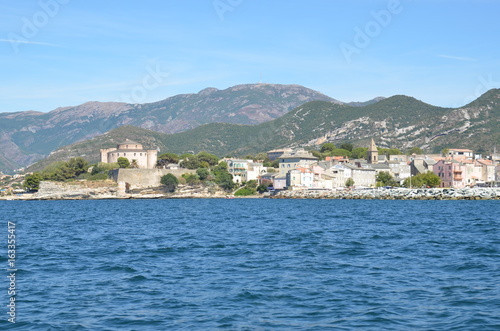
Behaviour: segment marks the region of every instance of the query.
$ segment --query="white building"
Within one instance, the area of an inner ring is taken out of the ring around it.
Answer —
[[[238,183],[246,182],[252,180],[258,180],[261,175],[267,172],[262,163],[254,162],[252,160],[234,159],[227,159],[225,160],[228,165],[228,170],[233,176],[233,182]]]

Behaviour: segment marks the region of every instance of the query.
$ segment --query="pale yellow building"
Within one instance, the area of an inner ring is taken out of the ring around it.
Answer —
[[[157,150],[144,150],[143,145],[131,140],[127,139],[123,142],[118,144],[116,148],[102,149],[100,150],[101,156],[101,162],[106,163],[116,163],[120,157],[127,158],[131,163],[135,160],[139,169],[151,169],[155,168],[157,160]]]

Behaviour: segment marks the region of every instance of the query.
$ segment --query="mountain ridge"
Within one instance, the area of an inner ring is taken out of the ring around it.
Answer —
[[[299,105],[312,100],[321,100],[336,103],[341,102],[321,93],[299,85],[263,84],[241,84],[222,90],[214,88],[206,88],[197,93],[176,95],[156,102],[141,104],[131,104],[116,102],[104,102],[90,101],[77,106],[59,107],[47,113],[32,111],[9,113],[0,113],[0,148],[3,152],[0,156],[0,170],[8,173],[18,168],[26,166],[42,158],[62,146],[89,139],[124,125],[131,125],[166,133],[173,133],[185,131],[206,123],[221,122],[248,124],[257,124],[277,118]]]
[[[412,97],[397,95],[363,107],[356,107],[321,101],[312,101],[302,105],[274,120],[255,125],[239,125],[227,123],[212,123],[203,125],[188,131],[175,134],[164,134],[128,126],[123,126],[91,140],[61,148],[48,158],[31,169],[36,170],[51,162],[81,155],[85,156],[92,162],[98,161],[98,152],[100,148],[111,147],[121,139],[128,138],[140,141],[150,148],[160,147],[162,153],[167,152],[181,153],[189,151],[198,152],[204,150],[222,156],[243,156],[248,153],[263,152],[276,148],[318,146],[325,142],[349,142],[359,147],[366,146],[371,138],[375,138],[378,146],[405,149],[419,147],[434,153],[439,152],[446,147],[482,149],[491,148],[500,142],[500,89],[493,89],[462,108],[445,108],[433,106]]]

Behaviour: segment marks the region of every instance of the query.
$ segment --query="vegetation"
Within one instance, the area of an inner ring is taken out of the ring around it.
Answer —
[[[376,176],[376,185],[377,187],[390,186],[392,187],[399,186],[399,185],[390,174],[389,172],[379,172]]]
[[[42,176],[38,173],[34,173],[25,177],[24,185],[25,189],[29,191],[38,191],[39,189],[40,182],[43,180]]]
[[[388,159],[390,155],[399,155],[404,154],[398,149],[392,148],[386,149],[382,148],[378,148],[379,155],[383,155],[387,156]]]
[[[441,180],[439,176],[434,173],[429,171],[429,172],[423,174],[419,174],[415,176],[413,176],[404,180],[403,185],[405,187],[431,187],[432,188],[440,186],[441,182]],[[410,180],[411,182],[411,186],[410,185]]]
[[[416,145],[422,141],[424,137],[433,137],[441,132],[449,132],[430,141],[428,149],[436,152],[459,141],[464,141],[459,147],[475,149],[484,146],[493,146],[500,138],[498,127],[500,106],[497,100],[499,93],[498,89],[489,92],[472,104],[476,107],[491,105],[491,111],[483,112],[472,122],[467,134],[472,136],[465,140],[461,132],[451,130],[462,125],[454,109],[435,107],[406,96],[396,96],[362,107],[354,107],[319,101],[310,102],[300,106],[277,119],[257,125],[242,125],[222,123],[215,123],[203,125],[189,131],[175,134],[164,134],[129,126],[124,126],[113,130],[104,136],[100,136],[88,141],[79,143],[53,154],[39,165],[33,166],[30,170],[37,170],[51,162],[67,158],[76,153],[89,155],[89,161],[97,162],[100,148],[113,146],[115,142],[127,138],[144,142],[146,146],[178,153],[189,151],[206,151],[213,154],[239,156],[261,152],[289,145],[301,145],[341,127],[344,123],[366,117],[368,113],[370,118],[364,123],[360,123],[356,130],[346,133],[345,138],[355,148],[339,145],[340,149],[351,151],[351,158],[363,158],[355,146],[366,146],[367,138],[372,136],[377,140],[383,133],[380,128],[374,126],[373,121],[386,121],[388,128],[414,127],[414,129],[390,138],[385,142],[397,148],[402,148],[405,143],[412,142]],[[444,123],[440,122],[443,116],[448,116],[449,120]],[[318,124],[318,117],[323,124]]]
[[[160,183],[165,186],[166,190],[169,192],[175,192],[176,189],[179,183],[178,179],[174,175],[169,173],[161,177]]]
[[[130,162],[127,158],[123,157],[119,157],[117,160],[117,162],[120,168],[129,168],[130,164]]]
[[[349,188],[352,188],[350,187],[354,186],[355,183],[352,177],[351,177],[347,179],[345,183],[345,186]]]
[[[41,172],[40,174],[43,180],[64,181],[71,179],[75,179],[79,176],[86,173],[89,166],[86,160],[80,157],[76,157],[78,158],[73,158],[66,162],[57,162],[50,165]]]
[[[336,146],[332,143],[325,143],[321,146],[320,153],[333,152],[336,148]]]
[[[180,159],[178,155],[173,153],[166,153],[159,155],[157,159],[157,167],[164,167],[168,165],[169,164],[175,164],[179,163]]]
[[[200,183],[200,179],[198,175],[196,174],[194,174],[186,173],[182,175],[182,177],[183,179],[184,177],[186,184],[191,185],[196,185]]]
[[[210,171],[208,169],[204,168],[198,168],[196,172],[196,173],[201,181],[205,181],[205,180],[209,179],[210,173]]]
[[[366,159],[367,155],[368,148],[358,147],[359,148],[354,148],[351,152],[351,158],[354,159]]]
[[[347,151],[352,152],[353,148],[353,144],[349,143],[343,143],[340,145],[340,149],[349,150]]]
[[[228,168],[227,163],[221,161],[218,165],[212,168],[212,173],[214,177],[214,182],[227,192],[231,191],[235,189],[237,185],[233,181],[233,176],[228,172]]]
[[[420,155],[424,154],[424,152],[421,148],[417,147],[414,147],[410,149],[405,153],[408,155],[410,155],[415,154]]]
[[[255,195],[257,191],[258,184],[256,180],[251,180],[247,182],[246,182],[244,186],[237,191],[235,192],[235,196],[244,196]]]

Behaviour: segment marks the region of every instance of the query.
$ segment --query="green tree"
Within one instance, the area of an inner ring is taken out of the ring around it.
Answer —
[[[332,154],[330,155],[335,156],[340,156],[351,157],[351,152],[345,149],[336,149],[330,153]]]
[[[218,165],[212,168],[213,178],[214,176],[214,182],[218,185],[223,189],[227,191],[231,191],[235,189],[237,184],[233,182],[233,176],[228,172],[227,167],[227,163],[225,162],[220,162]]]
[[[88,163],[84,158],[80,157],[70,159],[67,163],[67,167],[74,171],[74,176],[78,176],[81,174],[86,173],[89,167]]]
[[[200,166],[200,162],[197,156],[189,154],[183,160],[180,164],[181,167],[194,170],[194,169],[198,169]]]
[[[39,189],[40,182],[43,180],[42,176],[38,173],[34,173],[25,177],[24,185],[23,185],[27,190],[32,191],[38,191]]]
[[[429,171],[429,172],[421,174],[417,174],[416,176],[412,176],[411,179],[411,187],[436,187],[440,186],[441,182],[441,180],[438,175],[434,173]],[[403,183],[403,186],[408,187],[410,187],[410,178],[406,178]]]
[[[160,183],[163,185],[165,185],[167,191],[169,192],[173,192],[175,191],[177,187],[179,182],[177,178],[173,174],[169,173],[161,177]]]
[[[392,149],[378,148],[379,155],[386,155],[388,159],[390,155],[400,155],[403,153],[398,149]]]
[[[312,155],[316,157],[320,160],[324,160],[325,158],[324,154],[316,150],[312,150],[310,151]]]
[[[197,174],[194,174],[186,173],[181,176],[185,179],[187,185],[196,185],[200,183],[200,180]]]
[[[351,153],[353,149],[353,145],[350,143],[343,143],[340,145],[340,149],[344,149],[350,151]]]
[[[198,168],[196,171],[196,173],[201,181],[203,181],[209,178],[210,174],[210,171],[206,168]]]
[[[439,176],[434,173],[430,171],[424,174],[423,175],[423,180],[426,186],[432,188],[440,186],[441,182],[441,180]]]
[[[263,183],[264,184],[261,184],[256,188],[257,192],[261,193],[261,194],[267,191],[269,186],[270,185],[267,185]]]
[[[345,186],[349,188],[353,186],[354,186],[355,183],[352,177],[350,177],[346,180],[345,185]]]
[[[268,162],[270,161],[266,153],[260,152],[262,153],[258,153],[253,160],[256,162]]]
[[[447,156],[449,152],[449,148],[444,148],[442,151],[442,155],[445,156]]]
[[[322,153],[331,152],[335,150],[336,148],[336,146],[332,143],[324,143],[321,147],[320,152]]]
[[[354,159],[365,159],[367,155],[367,148],[359,147],[358,148],[354,148],[351,152],[351,157]]]
[[[166,153],[159,155],[157,161],[157,167],[164,167],[168,165],[169,164],[175,164],[179,163],[180,159],[178,155],[173,153]]]
[[[409,149],[406,154],[409,155],[415,154],[420,155],[424,154],[423,150],[421,148],[417,147],[412,147],[414,148]]]
[[[219,158],[216,156],[212,154],[203,151],[199,153],[198,152],[197,157],[200,162],[207,162],[210,166],[214,166],[218,164]]]
[[[383,186],[398,186],[398,184],[390,174],[389,172],[380,172],[376,175],[376,179],[377,185],[378,187]]]
[[[120,168],[128,168],[130,166],[130,162],[127,158],[123,157],[119,157],[117,160],[117,162]]]
[[[116,163],[105,163],[99,162],[98,164],[93,166],[92,170],[91,175],[104,174],[108,175],[106,174],[111,170],[113,170],[119,168],[119,165]]]

